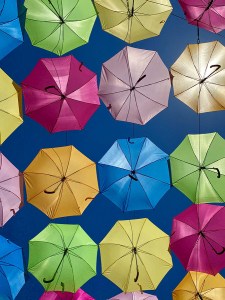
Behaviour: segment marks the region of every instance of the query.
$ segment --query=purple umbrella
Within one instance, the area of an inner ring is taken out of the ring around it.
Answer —
[[[156,296],[141,292],[134,292],[130,293],[122,293],[111,298],[108,300],[158,300],[158,298]]]

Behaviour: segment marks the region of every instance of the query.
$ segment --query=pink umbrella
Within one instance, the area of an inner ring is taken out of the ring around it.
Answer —
[[[225,207],[216,205],[204,204],[200,204],[196,205],[193,205],[174,218],[173,222],[170,246],[171,248],[180,260],[187,271],[197,271],[215,275],[222,269],[225,267]]]
[[[109,299],[110,300],[157,300],[159,299],[155,296],[145,293],[138,292],[134,292],[132,293],[122,293]]]
[[[54,291],[50,292],[46,292],[41,296],[39,300],[94,300],[94,298],[93,298],[81,289],[77,289],[79,290],[75,293],[63,292]]]
[[[143,125],[168,106],[168,100],[171,86],[169,72],[159,56],[157,52],[128,47],[125,48],[109,60],[103,64],[100,84],[99,95],[110,112],[115,119],[119,120]]]
[[[23,206],[23,182],[22,175],[16,167],[0,152],[0,228]]]
[[[200,27],[215,33],[217,33],[225,29],[225,4],[224,0],[179,0],[179,2],[186,16],[187,20],[190,24],[196,25]]]
[[[91,71],[78,61],[72,56],[67,56],[65,57],[46,59],[41,59],[27,78],[23,81],[22,85],[25,103],[25,113],[30,117],[45,127],[48,131],[53,132],[72,130],[82,130],[87,122],[100,105],[98,95],[97,78],[96,74]]]

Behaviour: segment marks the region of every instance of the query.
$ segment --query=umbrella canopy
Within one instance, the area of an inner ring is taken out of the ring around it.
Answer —
[[[0,285],[0,299],[5,299],[14,300],[25,283],[24,274],[24,270],[22,250],[21,248],[4,237],[0,236],[0,280],[1,284]]]
[[[20,45],[23,41],[23,37],[20,25],[20,21],[18,17],[18,13],[17,0],[13,0],[9,1],[5,0],[0,1],[0,41],[1,39],[0,48],[0,59],[4,58],[7,55],[13,50]]]
[[[39,300],[94,300],[94,298],[93,298],[81,289],[78,289],[76,293],[64,292],[53,291],[47,292],[44,293]]]
[[[217,203],[220,202],[225,203],[225,192],[224,188],[225,182],[225,140],[217,133],[209,133],[211,134],[187,135],[186,137],[170,156],[172,184],[183,193],[192,201],[195,203],[208,203],[213,202]]]
[[[0,227],[2,227],[23,205],[23,180],[22,175],[16,167],[0,152]]]
[[[48,226],[29,242],[29,258],[28,271],[34,275],[47,291],[58,291],[75,292],[85,283],[91,278],[96,275],[96,264],[98,247],[94,242],[79,225],[57,224],[49,224]]]
[[[156,289],[158,285],[167,273],[172,267],[172,259],[168,250],[169,244],[169,236],[157,227],[147,219],[136,219],[134,220],[118,221],[113,227],[100,244],[101,259],[102,267],[102,274],[122,289],[125,293],[140,290]]]
[[[42,149],[24,172],[24,176],[26,185],[27,197],[27,201],[37,207],[49,217],[51,218],[55,218],[74,215],[81,215],[84,210],[98,193],[98,186],[96,170],[96,166],[94,162],[89,159],[75,148],[72,146]]]
[[[170,177],[168,165],[168,155],[160,149],[147,138],[137,138],[135,139],[125,139],[117,140],[99,162],[97,167],[99,183],[101,193],[109,199],[122,210],[125,211],[148,209],[154,208],[159,201],[170,188]]]
[[[200,204],[198,205],[193,205],[174,218],[173,222],[170,246],[171,248],[180,260],[186,270],[202,272],[215,275],[222,269],[225,267],[225,238],[224,234],[225,226],[224,220],[225,216],[225,207],[207,204]]]
[[[122,293],[111,298],[108,300],[157,300],[159,299],[155,296],[141,292],[135,292],[131,293]]]
[[[225,280],[219,273],[215,276],[203,273],[197,272],[189,272],[179,284],[173,292],[173,300],[191,300],[195,299],[204,300],[212,300],[225,299]]]
[[[117,120],[124,121],[144,125],[152,118],[168,106],[168,101],[171,85],[169,71],[162,61],[157,52],[129,47],[126,47],[113,57],[103,64],[102,69],[99,93],[100,97],[112,115]]]
[[[179,2],[183,10],[187,20],[190,24],[198,26],[212,32],[217,33],[225,29],[225,4],[223,0],[208,0],[204,1],[200,0],[194,0],[190,1],[184,0],[179,0]]]
[[[173,83],[174,95],[196,112],[200,113],[223,110],[225,109],[225,47],[220,42],[216,41],[214,42],[195,44],[191,44],[187,46],[181,55],[171,67],[171,73],[173,77]]]
[[[25,0],[24,4],[27,9],[25,28],[33,45],[44,49],[53,52],[58,55],[62,55],[89,42],[89,38],[96,18],[96,12],[91,0],[58,1],[56,0]]]
[[[72,56],[67,56],[67,57],[44,59],[39,60],[39,61],[33,70],[22,83],[23,92],[25,101],[25,113],[43,126],[50,132],[54,132],[70,130],[79,130],[83,129],[87,122],[100,105],[98,95],[97,78],[96,74],[91,71],[78,61]]]
[[[173,9],[169,0],[152,1],[140,0],[129,0],[125,1],[117,0],[113,1],[109,0],[94,0],[96,8],[98,12],[103,30],[129,43],[137,42],[138,41],[149,38],[159,35],[166,21]]]
[[[23,123],[22,114],[22,94],[21,90],[18,85],[14,83],[12,79],[0,68],[0,79],[1,83],[0,88],[0,145],[15,131],[15,129]]]

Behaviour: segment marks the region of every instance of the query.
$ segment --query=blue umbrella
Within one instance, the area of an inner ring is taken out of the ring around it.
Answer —
[[[105,196],[118,206],[121,210],[126,211],[141,210],[154,208],[162,197],[170,188],[170,177],[168,163],[169,156],[161,150],[147,138],[137,138],[135,139],[125,139],[117,140],[113,145],[98,163],[98,174],[100,190],[104,196]]]
[[[23,42],[23,37],[20,24],[20,21],[18,17],[18,13],[17,0],[1,0],[0,3],[0,59],[4,58],[4,57]]]
[[[0,237],[0,293],[0,300],[16,299],[15,298],[24,284],[25,283],[24,274],[24,267],[23,262],[22,249],[18,246],[1,236]]]

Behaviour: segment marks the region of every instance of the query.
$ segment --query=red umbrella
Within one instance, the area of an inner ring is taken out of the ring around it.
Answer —
[[[100,105],[98,95],[97,78],[96,74],[91,71],[78,61],[72,56],[47,59],[41,59],[30,74],[22,83],[25,105],[25,113],[30,117],[45,127],[48,131],[53,132],[72,130],[82,130],[87,122]]]

